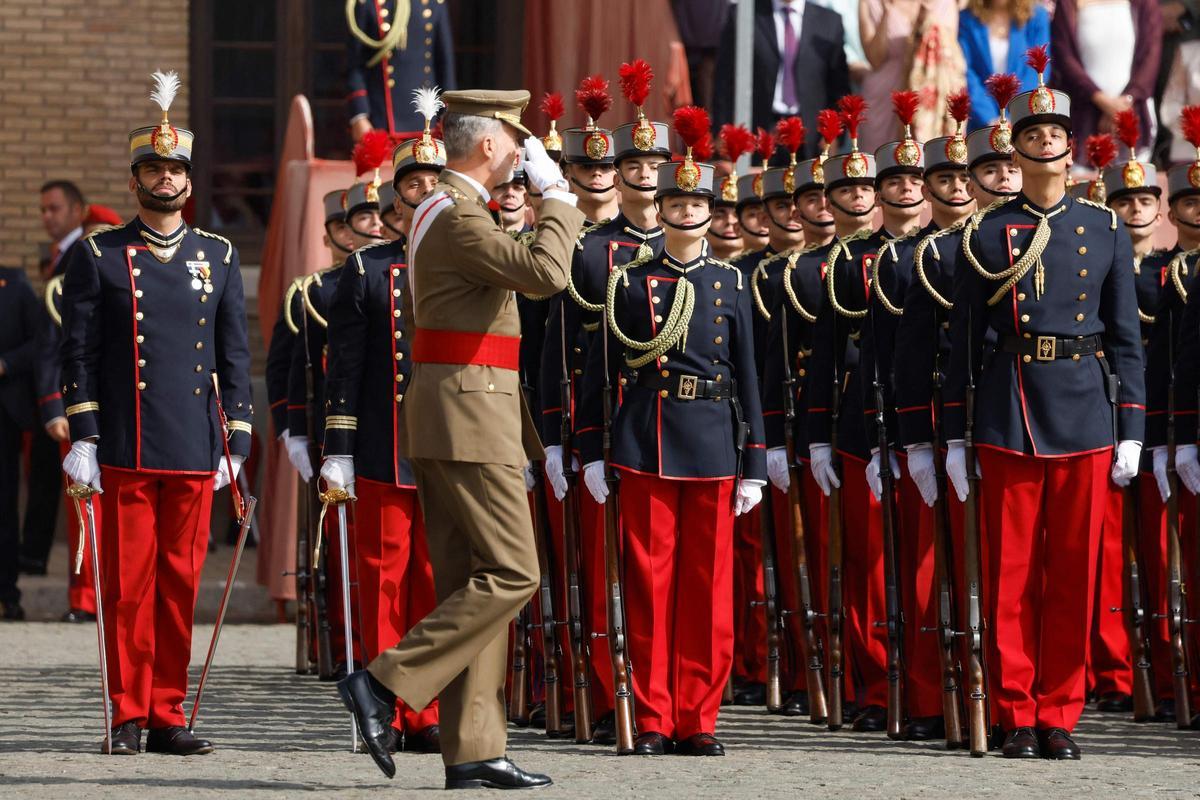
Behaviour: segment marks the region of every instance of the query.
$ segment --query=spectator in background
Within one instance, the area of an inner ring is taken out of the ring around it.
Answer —
[[[1166,151],[1164,160],[1167,164],[1195,160],[1197,151],[1183,136],[1181,128],[1181,112],[1184,107],[1200,104],[1200,38],[1178,42],[1162,96],[1160,114],[1161,123],[1169,135],[1169,147]]]
[[[864,151],[870,152],[888,142],[899,138],[901,132],[889,98],[894,90],[914,89],[922,94],[922,109],[914,133],[920,142],[946,133],[945,99],[964,84],[962,56],[957,44],[957,0],[859,0],[860,35],[871,70],[863,81],[861,91],[869,106],[867,118],[860,129],[859,144]]]
[[[861,41],[859,19],[859,0],[811,0],[817,4],[837,12],[841,16],[844,33],[844,48],[853,92],[857,91],[870,69]]]
[[[778,119],[793,115],[802,116],[807,133],[803,157],[812,157],[818,152],[819,136],[816,130],[816,115],[821,109],[831,107],[850,89],[842,21],[837,12],[804,0],[756,0],[753,51],[751,128],[762,127],[772,131]],[[734,67],[736,48],[736,15],[730,14],[725,26],[718,55],[713,102],[713,121],[718,125],[733,119]]]
[[[1153,97],[1160,60],[1162,19],[1157,0],[1057,0],[1051,28],[1051,49],[1056,85],[1071,96],[1072,134],[1076,142],[1084,142],[1091,134],[1112,132],[1114,114],[1133,107],[1139,116],[1144,151],[1137,158],[1146,159],[1154,138],[1155,119],[1148,102]],[[1077,158],[1073,171],[1086,172],[1081,158]]]
[[[693,102],[705,108],[712,108],[715,69],[722,35],[731,7],[730,0],[672,0],[671,4],[680,36],[686,51]]]
[[[41,187],[40,208],[42,224],[51,241],[48,260],[40,266],[43,277],[59,274],[65,266],[64,253],[83,233],[83,222],[87,209],[84,197],[77,185],[68,180],[51,180]]]
[[[1032,90],[1037,86],[1037,75],[1025,62],[1025,53],[1031,47],[1050,44],[1050,17],[1045,7],[1033,0],[968,0],[967,5],[959,14],[959,41],[966,63],[966,78],[971,100],[971,109],[968,127],[970,131],[995,124],[999,118],[999,109],[985,86],[986,78],[995,73],[1014,73],[1021,82],[1020,92]],[[1056,68],[1052,62],[1046,77]]]

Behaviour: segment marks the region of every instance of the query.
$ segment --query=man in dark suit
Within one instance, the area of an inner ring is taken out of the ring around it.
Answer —
[[[802,116],[808,134],[801,157],[811,157],[817,154],[819,145],[815,114],[821,109],[833,106],[839,97],[849,93],[849,77],[844,49],[843,24],[839,13],[804,0],[756,0],[753,47],[751,126],[772,130],[779,119],[792,115]],[[717,64],[714,94],[714,120],[727,121],[733,119],[736,39],[736,14],[730,14],[723,35]]]

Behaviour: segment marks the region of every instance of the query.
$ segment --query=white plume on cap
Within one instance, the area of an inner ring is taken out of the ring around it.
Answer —
[[[422,115],[428,124],[445,106],[441,99],[441,91],[438,86],[417,88],[413,93],[413,104],[418,113]]]
[[[174,100],[180,87],[180,80],[176,71],[166,72],[157,71],[152,74],[155,87],[151,94],[151,99],[166,113]]]

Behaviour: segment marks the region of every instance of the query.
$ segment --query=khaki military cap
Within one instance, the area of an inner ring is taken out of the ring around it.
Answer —
[[[456,90],[444,92],[441,97],[447,112],[473,116],[479,116],[498,119],[509,124],[526,136],[532,136],[531,131],[522,124],[520,117],[530,99],[530,93],[525,90],[506,91],[486,90]]]

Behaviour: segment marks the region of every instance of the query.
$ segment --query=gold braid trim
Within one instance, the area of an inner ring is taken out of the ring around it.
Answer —
[[[792,283],[793,273],[800,257],[818,251],[826,245],[809,245],[793,252],[788,257],[788,261],[782,281],[785,293],[794,310],[807,322],[812,323],[816,322],[816,315],[805,308],[799,298]]]
[[[306,278],[301,277],[295,279],[289,286],[285,293],[283,300],[283,316],[286,326],[293,335],[297,335],[300,331],[298,326],[294,320],[291,313],[291,305],[294,295]]]
[[[323,328],[328,328],[328,322],[315,308],[311,301],[309,294],[309,290],[313,283],[321,285],[320,273],[314,273],[306,278],[300,288],[303,304],[308,314]]]
[[[1168,267],[1168,273],[1173,284],[1182,301],[1186,303],[1188,295],[1183,279],[1188,273],[1187,259],[1200,253],[1200,248],[1180,252],[1173,257]]]
[[[222,236],[202,230],[198,228],[193,228],[194,232],[201,236],[219,241],[226,245],[226,253],[222,262],[226,265],[230,264],[234,248],[230,240]]]
[[[851,254],[847,245],[850,243],[868,238],[871,234],[870,229],[863,229],[850,236],[835,242],[830,252],[826,278],[827,290],[832,306],[837,313],[850,319],[861,319],[866,317],[868,310],[854,311],[847,309],[840,304],[836,296],[835,282],[836,266],[840,255],[844,250],[848,258]]]
[[[763,263],[759,263],[751,277],[750,284],[751,292],[755,306],[760,315],[768,322],[771,320],[771,315],[763,302],[759,286],[759,281],[767,278],[767,274]]]
[[[582,251],[582,242],[584,237],[599,228],[607,224],[612,220],[608,219],[604,219],[589,225],[584,225],[581,229],[577,237],[576,248],[577,249]]]
[[[643,355],[626,359],[627,366],[637,369],[654,361],[678,344],[680,351],[685,350],[688,328],[695,304],[695,288],[684,276],[678,279],[673,303],[661,330],[649,341],[641,342],[628,337],[620,328],[615,315],[615,300],[619,280],[628,286],[628,271],[632,268],[646,262],[636,259],[610,274],[606,295],[605,311],[610,329],[618,340],[628,349],[644,351]]]
[[[101,253],[97,245],[94,240],[96,236],[126,226],[122,225],[109,225],[105,224],[98,227],[85,237],[84,241],[89,245],[92,250],[95,257],[100,257]]]
[[[1044,281],[1042,274],[1041,256],[1050,240],[1049,219],[1064,210],[1067,206],[1045,215],[1035,211],[1026,204],[1021,206],[1039,219],[1031,241],[1025,253],[1012,266],[995,273],[989,272],[977,259],[970,246],[971,235],[978,230],[979,224],[985,214],[997,205],[993,204],[972,217],[965,230],[962,248],[964,254],[971,265],[981,276],[990,281],[1002,281],[1001,285],[987,302],[988,307],[996,305],[1010,289],[1036,265],[1038,274],[1035,278],[1035,291],[1039,298],[1042,291],[1039,281]]]
[[[1116,231],[1118,226],[1118,219],[1114,210],[1101,203],[1084,198],[1076,198],[1076,202],[1099,209],[1109,215],[1110,219],[1110,230]]]
[[[349,29],[352,35],[366,46],[377,51],[366,64],[367,67],[374,67],[395,49],[405,50],[407,46],[407,31],[411,10],[410,0],[397,0],[391,22],[391,27],[380,40],[376,40],[364,32],[358,25],[354,7],[362,0],[346,0],[345,13]]]
[[[62,296],[62,287],[64,276],[60,274],[50,278],[46,285],[44,293],[44,301],[49,315],[56,325],[61,329],[63,323],[61,315],[54,298]]]
[[[969,218],[934,232],[920,241],[917,246],[914,253],[914,266],[918,279],[927,292],[937,304],[948,310],[952,309],[953,303],[941,295],[933,286],[929,280],[924,268],[924,257],[927,250],[932,246],[935,259],[940,260],[940,252],[936,249],[934,239],[962,230],[969,222]]]
[[[1154,324],[1156,318],[1152,315],[1146,314],[1141,308],[1139,303],[1138,310],[1139,321],[1144,324]],[[1141,262],[1145,256],[1134,254],[1133,272],[1135,276],[1140,276],[1141,272]],[[1152,251],[1146,255],[1151,255],[1155,252]]]
[[[870,286],[884,308],[891,314],[897,316],[903,316],[903,309],[894,305],[885,294],[879,281],[880,265],[883,260],[883,251],[876,256],[870,275]],[[894,247],[895,240],[890,240],[884,252],[891,253],[891,261],[895,264],[898,258]]]
[[[571,274],[569,271],[566,290],[570,298],[583,309],[594,313],[598,313],[604,311],[604,303],[591,303],[584,299],[575,285]]]

